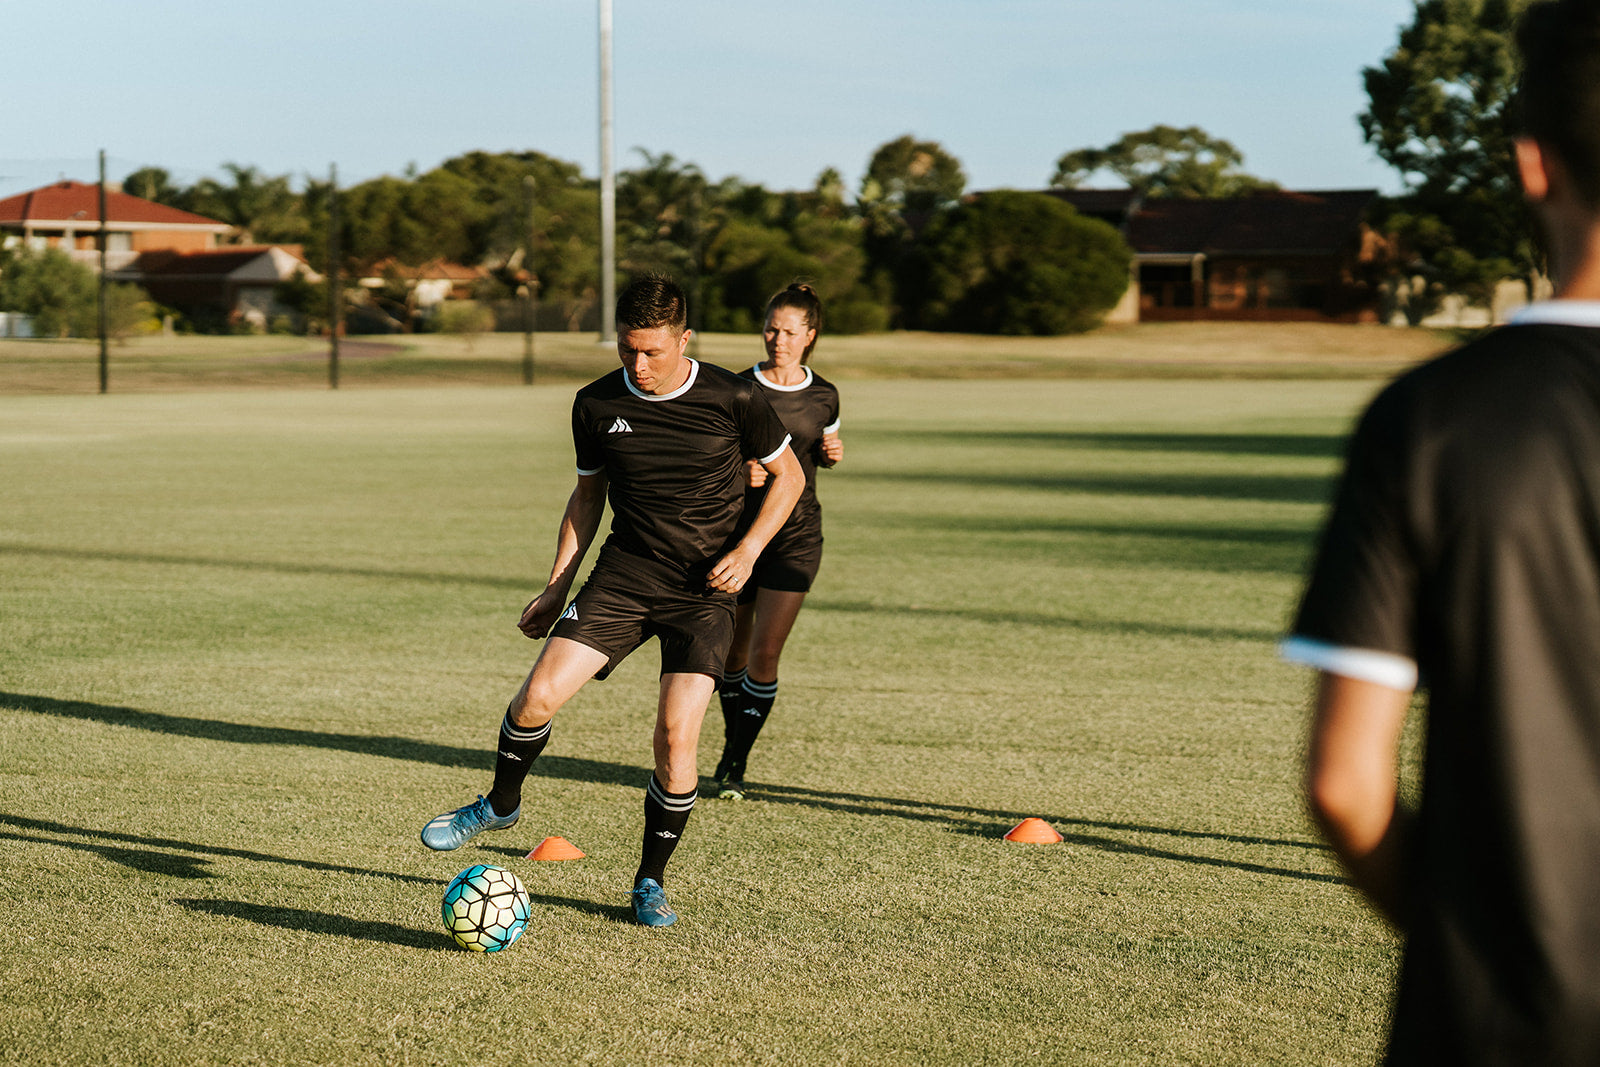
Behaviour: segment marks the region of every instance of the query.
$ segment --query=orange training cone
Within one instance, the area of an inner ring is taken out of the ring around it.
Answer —
[[[1063,838],[1048,822],[1036,817],[1030,817],[1025,819],[1003,836],[1006,840],[1023,843],[1059,843]]]
[[[574,846],[563,837],[553,836],[544,839],[526,858],[538,861],[571,860],[585,857],[585,853]]]

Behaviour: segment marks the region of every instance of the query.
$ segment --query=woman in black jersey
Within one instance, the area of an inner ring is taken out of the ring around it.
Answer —
[[[819,567],[823,542],[820,506],[815,491],[816,467],[833,467],[844,455],[839,433],[839,402],[837,389],[807,366],[821,321],[821,301],[811,286],[796,282],[770,299],[765,313],[764,340],[767,359],[740,374],[758,382],[791,436],[791,445],[805,473],[805,488],[788,521],[768,544],[739,598],[736,630],[719,693],[725,724],[725,748],[715,771],[716,795],[724,800],[744,798],[744,773],[749,752],[772,709],[777,690],[777,668],[783,648]],[[765,492],[766,470],[749,465],[745,515],[756,515]]]

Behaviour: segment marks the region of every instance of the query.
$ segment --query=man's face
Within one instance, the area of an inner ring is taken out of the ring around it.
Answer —
[[[647,329],[637,329],[618,334],[617,344],[620,361],[634,387],[640,391],[654,395],[664,395],[680,387],[687,377],[688,367],[686,353],[691,331],[677,331],[667,326]]]

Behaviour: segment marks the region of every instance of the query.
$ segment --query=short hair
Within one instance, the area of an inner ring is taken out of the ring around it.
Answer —
[[[773,312],[781,308],[794,308],[800,310],[807,329],[820,333],[822,318],[822,304],[820,298],[810,284],[796,281],[772,296],[769,300],[763,315],[763,322],[769,319]],[[808,361],[817,339],[814,335],[802,354],[802,365]]]
[[[672,279],[664,274],[650,273],[634,278],[618,297],[614,321],[619,332],[644,329],[668,328],[680,333],[687,327],[687,300],[681,287]]]
[[[1518,26],[1517,41],[1522,64],[1517,93],[1511,109],[1512,129],[1519,135],[1530,137],[1555,152],[1573,179],[1576,195],[1590,209],[1600,209],[1600,5],[1593,0],[1542,0],[1527,7]]]

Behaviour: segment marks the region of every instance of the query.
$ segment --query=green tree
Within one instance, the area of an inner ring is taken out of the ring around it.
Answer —
[[[670,152],[654,155],[639,147],[645,165],[619,174],[617,188],[618,245],[622,269],[629,274],[653,269],[691,280],[702,271],[700,262],[708,184],[702,172],[693,164],[678,161]]]
[[[918,141],[909,133],[879,147],[869,161],[862,188],[862,199],[872,203],[881,203],[898,212],[928,212],[955,202],[965,188],[966,178],[959,160],[934,141]]]
[[[1109,172],[1136,191],[1154,197],[1232,197],[1265,188],[1276,188],[1275,184],[1242,172],[1243,154],[1230,142],[1212,136],[1199,127],[1177,128],[1159,124],[1143,131],[1130,132],[1103,148],[1085,148],[1067,152],[1059,158],[1051,187],[1067,189],[1078,187],[1096,173]]]
[[[599,228],[598,181],[583,176],[578,165],[529,150],[518,153],[473,152],[447,161],[438,168],[463,179],[483,208],[472,234],[471,251],[460,261],[497,267],[506,276],[524,269],[538,280],[541,308],[553,308],[575,331],[599,300],[598,232]]]
[[[1020,335],[1054,335],[1091,329],[1116,304],[1126,289],[1131,252],[1113,226],[1078,214],[1069,204],[1043,193],[1003,191],[982,194],[933,220],[917,245],[915,260],[920,268],[915,290],[919,302],[911,307],[911,325],[925,329]]]
[[[159,329],[159,319],[156,306],[142,287],[125,282],[108,284],[106,291],[106,334],[123,346],[128,338],[136,334],[154,332]],[[99,333],[99,309],[97,300],[78,305],[72,312],[71,332],[78,337],[97,337]]]
[[[1358,117],[1364,138],[1383,160],[1399,171],[1408,188],[1380,222],[1400,241],[1414,267],[1441,287],[1460,290],[1486,300],[1496,281],[1509,275],[1530,279],[1538,265],[1528,217],[1517,190],[1505,113],[1515,88],[1514,30],[1526,0],[1418,0],[1411,23],[1401,28],[1396,48],[1377,66],[1365,69],[1362,77],[1370,106]]]
[[[12,256],[0,276],[0,310],[20,312],[32,317],[35,335],[41,337],[66,337],[75,326],[95,319],[98,297],[96,276],[89,268],[73,261],[66,253],[55,249],[48,249],[41,252],[23,251]],[[90,335],[97,333],[97,328],[91,328]]]
[[[194,185],[188,197],[187,209],[232,225],[238,229],[241,243],[273,243],[302,241],[306,234],[306,222],[300,199],[293,191],[289,176],[266,176],[255,167],[230,162],[222,165],[232,181],[227,183],[206,177]]]
[[[494,327],[494,318],[491,310],[474,301],[464,300],[449,300],[442,303],[434,313],[431,324],[437,332],[461,337],[467,350],[471,351],[478,336]]]
[[[189,190],[174,183],[168,171],[158,167],[145,167],[132,172],[123,179],[122,188],[128,194],[168,206],[188,210],[191,197]]]

